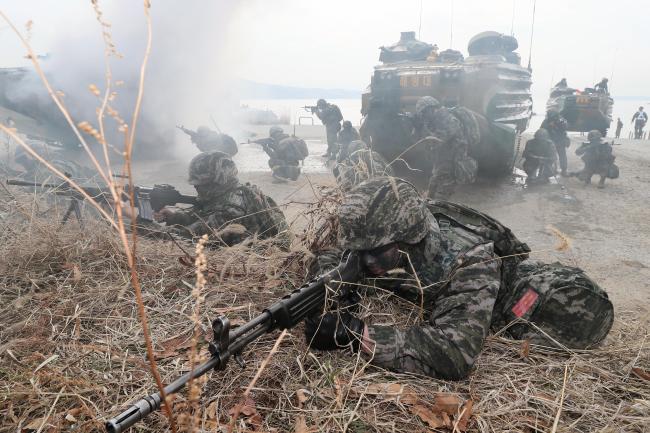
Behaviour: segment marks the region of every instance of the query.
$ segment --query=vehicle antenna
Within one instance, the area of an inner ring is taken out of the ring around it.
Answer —
[[[533,44],[534,26],[535,22],[536,6],[536,0],[533,0],[533,7],[532,22],[531,26],[530,47],[529,51],[528,70],[532,70],[531,66],[532,52]]]
[[[611,82],[613,80],[616,63],[619,50],[618,46],[614,52],[614,54],[612,64],[612,68],[609,81]]]
[[[451,0],[451,9],[450,28],[450,45],[449,43],[450,49],[453,45],[453,31],[454,11],[454,0]]]
[[[512,4],[513,4],[512,8],[512,12],[511,31],[511,36],[514,36],[514,24],[515,18],[516,2],[517,1],[513,0]]]
[[[418,39],[422,40],[421,39],[421,30],[422,20],[423,4],[423,0],[421,0],[420,3],[419,19],[418,34]]]

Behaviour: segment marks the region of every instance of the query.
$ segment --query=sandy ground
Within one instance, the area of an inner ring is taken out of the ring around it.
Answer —
[[[618,180],[609,180],[604,190],[597,189],[595,185],[586,186],[574,178],[555,178],[550,185],[524,187],[520,178],[493,180],[479,180],[476,184],[460,187],[453,199],[489,213],[507,225],[535,251],[534,257],[550,261],[557,260],[582,267],[607,289],[618,309],[638,311],[640,317],[647,317],[650,303],[650,220],[648,215],[650,194],[650,141],[619,140],[621,146],[614,146],[621,175]],[[235,158],[238,164],[242,181],[256,184],[283,206],[288,219],[300,227],[299,215],[305,208],[305,204],[316,199],[319,187],[334,185],[334,180],[321,155],[326,147],[320,139],[310,139],[308,143],[312,154],[305,162],[304,174],[295,182],[284,184],[273,184],[265,153],[255,144],[243,144]],[[185,192],[192,192],[186,181],[186,162],[177,162],[141,164],[138,168],[138,181],[146,184],[166,182],[176,185]],[[566,254],[552,251],[556,240],[547,228],[550,224],[572,238],[572,247]],[[576,135],[569,150],[569,170],[578,170],[583,164],[574,153],[581,138]]]

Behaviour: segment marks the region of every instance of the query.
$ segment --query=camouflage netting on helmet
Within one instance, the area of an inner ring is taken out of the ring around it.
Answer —
[[[364,182],[352,188],[346,196],[339,210],[339,246],[344,249],[357,250],[368,250],[395,242],[414,244],[422,240],[431,229],[437,225],[433,216],[427,209],[424,202],[413,185],[399,178],[385,177],[379,177]]]
[[[203,185],[212,184],[224,186],[236,184],[238,181],[237,176],[238,172],[235,164],[226,153],[216,151],[202,153],[193,158],[189,167],[189,183],[193,185]]]
[[[345,191],[349,190],[356,185],[374,177],[393,176],[393,170],[381,155],[366,148],[353,151],[346,159],[336,165],[333,170],[338,186]]]
[[[540,128],[535,132],[534,137],[535,139],[540,140],[549,140],[550,138],[548,131],[544,128]]]

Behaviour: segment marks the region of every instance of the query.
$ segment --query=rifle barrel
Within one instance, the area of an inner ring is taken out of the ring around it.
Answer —
[[[43,188],[60,188],[66,186],[65,184],[56,185],[52,184],[43,184],[31,182],[24,181],[18,180],[11,179],[7,180],[7,185],[22,186],[40,187]]]

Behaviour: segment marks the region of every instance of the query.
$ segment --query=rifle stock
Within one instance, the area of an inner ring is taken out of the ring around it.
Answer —
[[[293,328],[304,319],[324,307],[328,283],[352,282],[357,279],[361,269],[358,254],[350,253],[345,261],[335,268],[288,294],[267,308],[253,320],[231,331],[229,320],[223,315],[212,321],[213,339],[209,346],[211,358],[191,371],[183,375],[165,387],[165,393],[169,395],[180,391],[191,379],[204,375],[213,369],[223,370],[232,356],[242,366],[241,353],[248,345],[264,334],[274,331]],[[105,425],[106,431],[110,433],[122,433],[160,407],[163,401],[159,391],[141,399],[114,418],[107,421]]]

